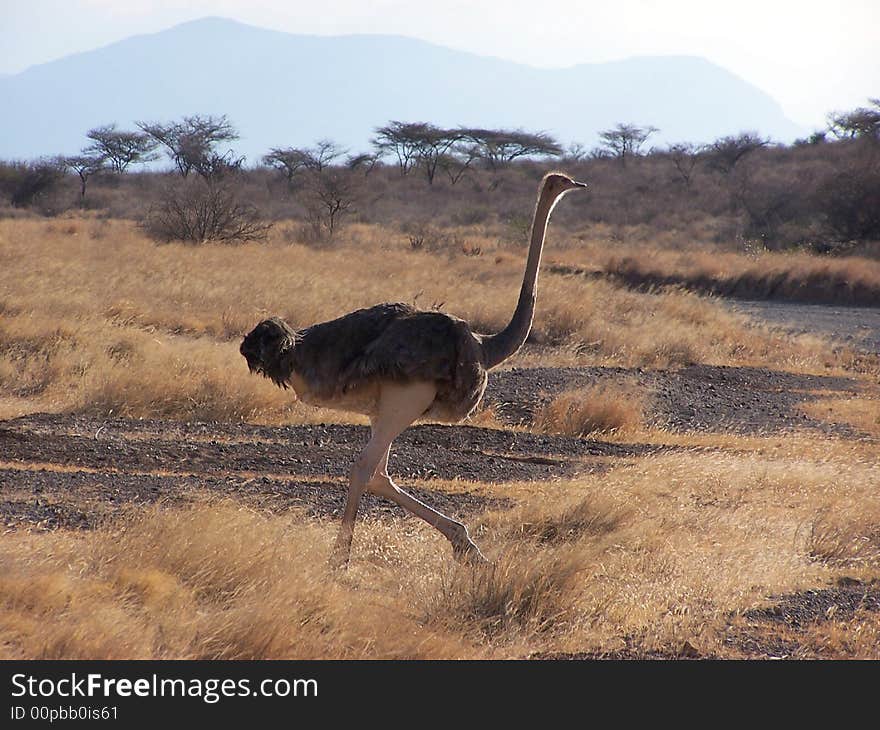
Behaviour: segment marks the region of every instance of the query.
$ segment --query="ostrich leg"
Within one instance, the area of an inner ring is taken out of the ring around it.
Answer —
[[[345,566],[348,562],[360,498],[366,490],[389,499],[430,524],[449,539],[457,556],[468,556],[486,560],[469,538],[466,527],[416,499],[397,487],[387,474],[387,461],[392,441],[426,411],[436,396],[436,388],[432,382],[418,382],[408,384],[386,383],[382,385],[376,417],[372,418],[372,432],[370,440],[353,467],[350,475],[348,496],[331,563],[335,567]]]
[[[462,562],[487,562],[477,546],[472,541],[465,525],[449,517],[419,500],[397,486],[387,472],[389,449],[367,487],[369,492],[389,499],[426,522],[443,534],[451,543],[454,556]]]

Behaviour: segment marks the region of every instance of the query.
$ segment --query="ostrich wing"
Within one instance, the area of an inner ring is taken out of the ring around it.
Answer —
[[[371,343],[375,342],[392,323],[411,314],[416,310],[404,304],[380,304],[372,307],[355,311],[333,320],[314,325],[300,332],[292,354],[294,367],[316,393],[329,398],[346,388],[345,375],[354,363],[360,359]]]
[[[486,385],[486,375],[481,364],[478,346],[465,321],[440,312],[412,311],[395,319],[365,347],[362,355],[353,359],[342,375],[343,388],[347,389],[375,379],[402,381],[430,381],[437,385],[436,415],[445,419],[458,420],[468,415],[478,403]]]

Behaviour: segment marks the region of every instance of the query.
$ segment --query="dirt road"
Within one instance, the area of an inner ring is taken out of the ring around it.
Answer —
[[[767,301],[730,300],[729,305],[731,309],[796,334],[818,334],[841,344],[869,353],[880,354],[880,302],[876,308],[833,306]]]

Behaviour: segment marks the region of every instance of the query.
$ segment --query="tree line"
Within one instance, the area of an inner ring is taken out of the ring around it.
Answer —
[[[576,160],[613,157],[625,166],[628,160],[642,154],[646,141],[660,129],[651,125],[623,123],[599,132],[599,144],[588,152],[577,142],[565,150],[548,132],[460,127],[444,128],[425,122],[392,121],[374,129],[371,152],[355,154],[328,139],[319,140],[313,147],[273,147],[261,159],[261,164],[281,171],[291,185],[304,172],[323,172],[328,166],[342,162],[344,167],[368,171],[383,159],[393,159],[403,176],[420,169],[430,185],[441,170],[454,185],[477,163],[494,171],[522,157],[569,157]],[[40,168],[32,187],[39,187],[40,180],[51,178],[53,172],[71,171],[81,179],[81,196],[85,195],[89,178],[107,170],[121,175],[132,166],[157,161],[161,149],[183,178],[194,173],[209,181],[241,169],[246,159],[229,149],[222,152],[217,147],[238,140],[239,132],[226,116],[194,115],[170,122],[136,122],[137,130],[123,130],[112,124],[96,127],[86,132],[87,143],[77,155],[51,157],[17,165]],[[758,148],[770,145],[771,140],[750,131],[723,137],[703,146],[686,142],[670,144],[667,148],[651,148],[651,153],[666,153],[686,183],[698,157],[715,169],[730,173],[741,159]],[[830,133],[835,139],[880,138],[880,99],[871,98],[868,106],[849,111],[829,113],[827,127],[794,145],[825,143]],[[29,198],[25,189],[12,202],[17,205]]]
[[[783,147],[753,131],[721,137],[704,146],[684,142],[646,149],[649,139],[660,130],[651,125],[623,123],[599,132],[598,145],[589,151],[577,143],[565,148],[547,132],[464,127],[446,128],[429,123],[392,120],[374,129],[370,151],[354,154],[330,139],[319,140],[309,147],[277,146],[260,157],[260,166],[278,171],[290,192],[299,198],[313,227],[332,236],[340,220],[353,211],[365,180],[377,165],[395,167],[402,178],[417,174],[431,187],[441,175],[453,186],[478,169],[496,174],[518,160],[563,158],[569,164],[598,160],[613,160],[624,170],[635,158],[649,156],[667,161],[678,182],[689,189],[699,169],[712,170],[743,188],[736,202],[756,219],[761,217],[743,181],[747,176],[737,174],[744,161],[760,148]],[[121,175],[138,166],[166,157],[182,181],[199,180],[183,195],[171,188],[165,207],[168,211],[180,208],[179,200],[201,198],[202,208],[237,206],[228,181],[242,170],[246,159],[231,148],[240,135],[227,116],[193,115],[168,122],[138,121],[134,130],[119,129],[114,123],[87,130],[86,143],[77,155],[46,158],[30,162],[0,163],[0,190],[14,207],[30,205],[67,173],[78,176],[80,199],[85,200],[89,180],[100,174]],[[827,115],[827,127],[804,140],[797,140],[791,147],[815,146],[833,141],[880,140],[880,99],[870,99],[868,106]],[[254,213],[244,205],[240,211]],[[213,195],[213,204],[204,204]]]

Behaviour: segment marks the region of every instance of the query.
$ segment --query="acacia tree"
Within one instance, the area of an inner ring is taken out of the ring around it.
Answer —
[[[625,166],[628,157],[638,156],[642,146],[653,133],[658,132],[658,128],[650,125],[644,126],[639,126],[632,123],[620,123],[613,128],[599,132],[600,146],[608,151],[610,155],[618,158],[621,164]]]
[[[174,163],[181,176],[186,177],[193,171],[205,178],[216,177],[232,169],[239,169],[244,159],[235,157],[231,150],[221,154],[215,150],[219,144],[239,139],[238,132],[224,114],[218,117],[212,116],[193,115],[183,117],[182,122],[158,123],[137,122],[137,126],[157,145],[164,147],[167,155]]]
[[[496,130],[477,128],[444,129],[426,122],[408,123],[392,121],[387,126],[377,128],[373,144],[379,156],[392,153],[397,157],[399,167],[403,176],[420,165],[424,170],[429,184],[433,183],[438,168],[445,169],[453,183],[457,182],[475,159],[481,159],[494,170],[520,157],[537,155],[548,156],[562,155],[562,148],[548,133],[532,133],[521,130]]]
[[[428,184],[433,184],[437,170],[443,166],[443,162],[449,157],[454,146],[466,136],[463,130],[441,128],[427,122],[418,122],[406,123],[392,120],[386,126],[375,129],[376,135],[372,142],[379,157],[392,153],[396,156],[401,173],[405,175],[418,166],[424,170]]]
[[[313,147],[302,150],[305,156],[305,163],[308,168],[318,172],[321,172],[335,160],[346,154],[348,150],[340,146],[332,140],[326,138],[317,141]]]
[[[157,143],[150,135],[140,132],[118,130],[115,124],[90,129],[85,136],[93,142],[83,149],[83,154],[88,155],[101,156],[111,164],[111,168],[116,172],[122,174],[131,164],[148,162],[156,159],[155,150]]]
[[[439,158],[439,165],[446,173],[452,185],[456,184],[470,168],[474,161],[481,159],[481,151],[478,145],[471,143],[466,140],[459,140],[450,149],[447,154],[443,155]]]
[[[729,175],[744,158],[757,150],[770,144],[770,140],[759,136],[756,131],[739,133],[739,135],[722,137],[716,140],[705,149],[706,156],[709,167],[725,174]]]
[[[277,147],[271,149],[262,159],[263,164],[273,168],[282,172],[287,180],[288,186],[292,186],[295,178],[301,171],[307,168],[309,159],[308,153],[302,149],[290,147]]]
[[[320,173],[329,167],[333,161],[345,155],[348,151],[330,139],[321,139],[311,148],[280,147],[272,148],[262,159],[263,164],[281,171],[285,175],[288,185],[292,187],[295,180],[302,171],[310,171]]]
[[[419,152],[421,147],[423,129],[426,125],[422,123],[409,123],[393,120],[384,126],[374,129],[375,136],[371,142],[379,158],[391,153],[396,157],[401,174],[405,176],[419,162]]]
[[[378,163],[379,159],[378,155],[374,153],[358,153],[360,154],[348,155],[344,163],[346,168],[353,171],[359,170],[363,172],[365,176],[369,175]]]
[[[417,150],[416,154],[419,163],[424,169],[428,183],[433,184],[437,169],[443,159],[450,156],[450,151],[464,136],[462,131],[443,129],[430,124],[422,123],[418,125]]]
[[[698,161],[700,152],[700,148],[694,144],[685,142],[670,145],[667,152],[679,176],[686,187],[690,187],[694,170]]]
[[[828,129],[839,139],[845,139],[864,138],[874,140],[880,140],[880,98],[870,98],[869,102],[873,108],[867,107],[860,107],[848,112],[831,112],[828,116]]]
[[[468,139],[477,145],[480,156],[491,169],[495,170],[522,156],[560,156],[564,150],[553,137],[544,132],[531,133],[520,129],[516,130],[471,128],[461,129],[464,138]]]
[[[589,158],[589,152],[583,143],[575,141],[569,144],[565,151],[566,158],[574,162],[579,162]]]
[[[60,163],[66,168],[76,172],[81,182],[80,193],[81,201],[85,197],[88,179],[95,174],[106,168],[106,157],[99,155],[91,155],[84,154],[77,156],[60,157]]]

